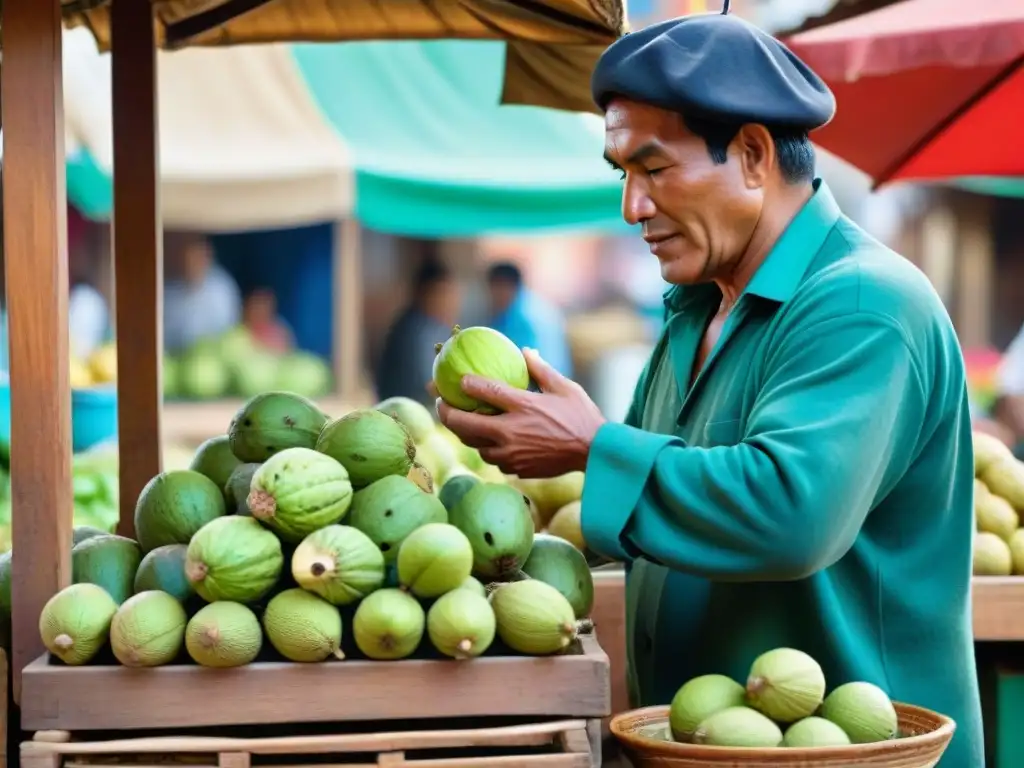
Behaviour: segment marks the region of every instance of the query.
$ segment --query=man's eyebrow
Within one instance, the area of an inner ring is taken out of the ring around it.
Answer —
[[[664,157],[665,153],[660,144],[652,141],[642,145],[630,154],[626,161],[629,164],[638,164],[652,157]],[[604,154],[604,158],[615,170],[621,170],[621,166],[606,152]]]

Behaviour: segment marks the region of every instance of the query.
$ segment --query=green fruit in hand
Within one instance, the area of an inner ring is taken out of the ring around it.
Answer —
[[[474,327],[463,329],[455,326],[449,339],[440,345],[433,366],[433,381],[442,399],[449,405],[460,410],[491,414],[498,412],[496,408],[466,395],[462,388],[462,379],[467,375],[474,375],[502,382],[512,387],[525,390],[529,387],[530,379],[526,361],[521,351],[510,339],[499,332],[487,327]]]

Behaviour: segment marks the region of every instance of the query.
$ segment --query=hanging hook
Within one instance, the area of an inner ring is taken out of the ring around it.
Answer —
[[[730,8],[730,0],[723,0],[722,15],[728,15]]]

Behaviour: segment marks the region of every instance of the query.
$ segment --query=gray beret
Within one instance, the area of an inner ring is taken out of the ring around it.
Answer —
[[[733,14],[708,13],[667,20],[625,35],[607,48],[598,61],[592,77],[592,96],[603,111],[614,97],[622,97],[694,117],[730,123],[759,123],[767,126],[811,130],[829,123],[835,112],[835,98],[825,83],[780,41]]]

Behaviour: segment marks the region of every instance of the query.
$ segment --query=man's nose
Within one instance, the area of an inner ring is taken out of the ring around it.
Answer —
[[[646,185],[632,174],[628,174],[623,188],[622,209],[622,217],[629,225],[636,225],[653,218],[656,212],[656,208],[646,189]]]

